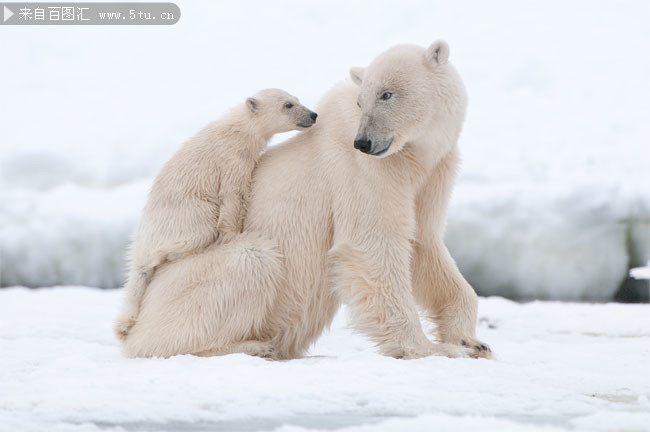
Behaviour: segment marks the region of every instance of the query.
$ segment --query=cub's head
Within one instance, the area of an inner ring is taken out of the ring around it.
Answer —
[[[409,142],[431,141],[430,137],[433,129],[444,128],[440,133],[446,134],[450,127],[460,129],[464,116],[466,100],[463,84],[453,67],[448,63],[449,47],[445,41],[436,41],[426,49],[417,46],[403,45],[394,47],[381,54],[367,68],[352,68],[349,73],[352,79],[359,87],[357,104],[361,112],[360,124],[354,143],[354,147],[364,153],[380,157],[384,157],[399,151]]]
[[[317,114],[301,104],[297,98],[282,90],[276,89],[265,89],[246,99],[246,107],[250,112],[252,120],[263,132],[271,135],[277,133],[305,129],[310,127],[316,122]]]

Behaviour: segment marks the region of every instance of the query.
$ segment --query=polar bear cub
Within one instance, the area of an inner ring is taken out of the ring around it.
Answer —
[[[155,179],[130,248],[130,268],[126,285],[123,309],[117,320],[114,330],[119,339],[125,339],[135,322],[148,284],[156,268],[164,263],[201,250],[215,242],[226,243],[241,231],[253,170],[261,153],[275,133],[307,129],[315,123],[317,114],[299,103],[297,98],[279,89],[266,89],[255,94],[222,118],[211,123],[186,142],[166,164]]]

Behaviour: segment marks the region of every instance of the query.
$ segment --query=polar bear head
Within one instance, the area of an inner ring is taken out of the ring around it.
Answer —
[[[406,45],[396,46],[379,55],[367,68],[352,68],[349,73],[352,79],[359,87],[357,105],[361,111],[360,124],[353,146],[364,153],[380,157],[385,157],[400,151],[406,144],[433,146],[450,146],[456,139],[463,121],[466,103],[465,91],[460,77],[449,63],[449,45],[444,41],[434,41],[427,49],[418,46]],[[436,140],[440,134],[447,135],[452,139]],[[450,149],[437,148],[433,150],[443,154]]]
[[[268,135],[295,130],[302,130],[310,127],[316,122],[317,114],[300,103],[296,97],[280,89],[265,89],[258,92],[254,95],[246,99],[246,106],[253,123],[263,134]]]

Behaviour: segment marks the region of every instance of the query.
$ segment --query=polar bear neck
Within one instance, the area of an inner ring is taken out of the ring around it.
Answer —
[[[439,162],[451,151],[456,149],[460,128],[455,125],[449,120],[437,121],[430,121],[428,128],[430,132],[417,140],[409,142],[405,147],[409,147],[414,154],[418,159],[424,170],[428,173],[435,169]]]
[[[265,123],[257,121],[251,118],[249,111],[244,104],[232,110],[222,119],[217,122],[222,136],[234,138],[239,143],[245,143],[247,144],[238,150],[249,151],[253,154],[259,154],[266,146],[274,134],[274,131],[269,131]]]

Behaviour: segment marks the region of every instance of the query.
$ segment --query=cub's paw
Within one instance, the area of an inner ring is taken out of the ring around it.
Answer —
[[[233,241],[241,232],[236,230],[230,229],[223,229],[219,231],[219,241],[218,239],[219,244],[227,244]]]
[[[119,317],[113,329],[114,333],[119,340],[125,340],[129,333],[132,328],[136,323],[135,316],[123,316]]]

